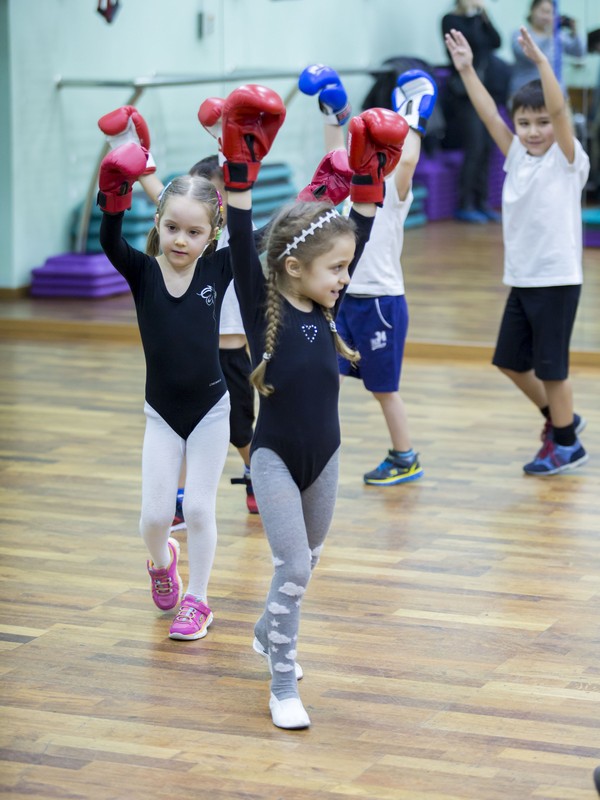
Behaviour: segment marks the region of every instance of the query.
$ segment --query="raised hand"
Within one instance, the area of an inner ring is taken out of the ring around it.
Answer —
[[[531,36],[529,32],[525,27],[520,27],[520,36],[518,37],[518,41],[522,49],[525,56],[529,58],[533,62],[537,64],[543,61],[545,57],[544,55]]]
[[[109,152],[101,162],[99,173],[99,190],[96,202],[105,213],[116,214],[131,208],[131,199],[133,183],[144,174],[147,164],[148,151],[137,142],[130,142],[119,146]]]
[[[199,108],[198,115],[199,122],[212,137],[217,141],[219,164],[222,166],[224,159],[221,149],[222,131],[222,115],[224,103],[223,99],[215,97],[210,97],[203,101]]]
[[[351,116],[351,108],[346,91],[337,72],[328,65],[316,64],[306,67],[299,77],[298,86],[301,92],[311,96],[319,93],[319,106],[321,111],[325,116],[326,123],[331,125],[338,126],[344,125]]]
[[[346,150],[338,149],[327,154],[319,164],[310,183],[298,194],[297,199],[303,201],[328,200],[337,205],[345,200],[349,195],[352,176],[354,174],[349,165],[348,154]]]
[[[248,84],[233,91],[224,102],[222,116],[222,151],[227,160],[223,167],[224,171],[225,186],[228,191],[245,191],[251,188],[257,177],[262,159],[267,155],[286,114],[284,103],[278,94],[272,90],[256,84]]]
[[[147,152],[148,157],[145,169],[144,176],[156,172],[156,165],[150,153],[150,133],[146,121],[134,106],[126,105],[106,114],[98,120],[98,126],[105,135],[111,149],[115,149],[125,144],[133,142],[142,146]]]
[[[459,72],[463,71],[472,65],[473,61],[473,54],[470,46],[467,40],[463,34],[455,29],[451,29],[451,31],[445,35],[445,43],[455,68]]]
[[[348,146],[349,164],[354,174],[351,182],[350,197],[353,202],[382,204],[385,191],[384,178],[394,170],[400,159],[404,142],[409,130],[409,126],[403,117],[388,109],[380,108],[372,108],[351,119],[349,127]]]
[[[415,69],[404,72],[398,77],[397,84],[392,93],[392,108],[405,119],[410,127],[425,136],[427,122],[433,112],[437,96],[437,85],[429,74],[421,70]]]

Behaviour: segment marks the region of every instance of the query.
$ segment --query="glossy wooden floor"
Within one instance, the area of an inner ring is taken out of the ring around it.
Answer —
[[[408,344],[409,352],[415,355],[432,355],[436,358],[461,356],[489,357],[495,337],[508,289],[502,285],[502,245],[501,226],[497,224],[480,226],[466,225],[450,221],[440,221],[407,231],[402,259],[411,318]],[[128,293],[116,297],[96,300],[0,299],[0,336],[23,336],[43,338],[60,334],[65,336],[138,340],[133,303]],[[600,364],[600,248],[585,248],[584,253],[584,286],[572,341],[573,357],[581,363]],[[80,322],[87,322],[83,330]]]
[[[11,799],[144,800],[152,796],[202,800],[527,800],[593,800],[592,770],[600,761],[600,369],[575,366],[573,376],[578,410],[589,419],[583,438],[591,462],[571,475],[543,480],[525,477],[520,469],[537,448],[541,419],[486,362],[407,358],[402,388],[425,471],[422,481],[381,490],[362,485],[361,475],[384,455],[386,439],[377,406],[356,381],[345,381],[342,393],[343,452],[337,513],[323,557],[304,601],[299,656],[305,672],[300,692],[314,724],[308,731],[288,732],[273,728],[268,711],[269,678],[262,661],[251,649],[252,626],[260,611],[270,574],[269,552],[259,518],[247,515],[242,490],[228,482],[241,471],[237,453],[230,453],[220,486],[218,551],[209,593],[215,619],[205,640],[177,643],[166,638],[171,617],[157,614],[150,600],[144,548],[136,530],[140,495],[143,369],[138,343],[13,340],[0,344],[0,460],[2,503],[0,635],[2,792]],[[185,539],[182,535],[183,573],[187,574]]]

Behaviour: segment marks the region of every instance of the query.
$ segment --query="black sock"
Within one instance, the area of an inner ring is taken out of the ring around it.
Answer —
[[[576,440],[575,427],[573,422],[571,424],[561,428],[553,427],[553,438],[555,443],[561,446],[572,446]]]
[[[540,410],[542,414],[546,419],[550,419],[550,408],[548,405],[544,407],[540,409]]]

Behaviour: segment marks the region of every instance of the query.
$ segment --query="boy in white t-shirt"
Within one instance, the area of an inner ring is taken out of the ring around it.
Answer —
[[[453,30],[445,36],[446,46],[476,110],[494,140],[506,158],[502,205],[504,248],[504,283],[511,287],[501,325],[493,361],[540,410],[546,419],[542,435],[542,446],[532,461],[523,466],[526,474],[544,476],[560,473],[580,466],[589,458],[576,435],[585,427],[585,420],[573,413],[572,387],[568,379],[570,340],[582,285],[582,234],[581,195],[589,174],[589,159],[574,135],[563,92],[547,59],[524,26],[518,41],[525,55],[537,66],[540,78],[525,85],[514,95],[512,109],[515,135],[499,114],[495,103],[473,69],[471,48],[459,31]]]
[[[375,218],[370,238],[364,249],[336,319],[337,329],[344,340],[361,354],[360,362],[354,365],[340,357],[340,375],[359,378],[379,403],[389,432],[391,446],[382,462],[362,477],[367,485],[390,486],[416,480],[423,475],[418,453],[412,448],[406,409],[399,391],[399,386],[409,319],[401,261],[405,222],[413,199],[412,180],[420,155],[422,138],[437,97],[437,87],[431,76],[421,70],[409,70],[398,77],[396,86],[390,98],[390,107],[404,117],[410,128],[404,142],[401,159],[394,172],[385,179],[385,199]],[[299,78],[299,89],[310,96],[319,93],[319,106],[325,117],[325,145],[327,151],[344,148],[343,125],[350,116],[348,97],[339,76],[330,66],[317,64],[306,68]]]

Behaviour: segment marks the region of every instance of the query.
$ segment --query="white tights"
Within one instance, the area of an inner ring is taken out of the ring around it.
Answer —
[[[189,566],[189,582],[186,591],[207,601],[207,589],[217,544],[216,509],[216,494],[228,450],[230,400],[227,392],[200,421],[187,440],[182,439],[151,406],[145,403],[146,426],[142,456],[142,506],[140,522],[140,532],[155,566],[164,567],[169,564],[170,556],[167,543],[173,516],[180,471],[184,455],[186,460],[186,481],[183,508],[186,523]]]

